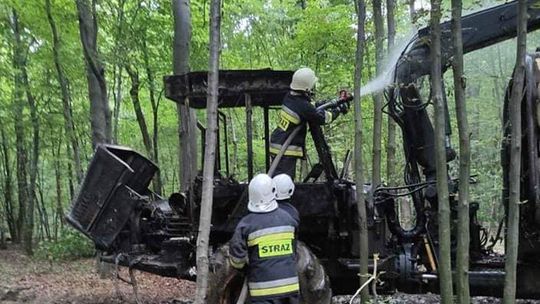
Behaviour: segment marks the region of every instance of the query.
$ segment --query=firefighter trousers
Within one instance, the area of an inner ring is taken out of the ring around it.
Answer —
[[[251,300],[251,303],[254,304],[299,304],[299,296],[297,295],[293,295],[295,296],[290,296],[286,298],[275,299],[267,300]]]
[[[274,176],[284,173],[290,176],[293,181],[295,180],[296,168],[297,157],[286,156],[282,156],[279,163],[278,164],[273,175]],[[276,156],[272,156],[272,162],[275,157]]]

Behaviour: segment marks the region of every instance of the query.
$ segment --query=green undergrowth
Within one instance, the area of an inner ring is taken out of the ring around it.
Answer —
[[[61,234],[56,241],[41,241],[38,245],[35,251],[35,257],[39,259],[57,261],[72,260],[82,258],[93,257],[95,250],[91,241],[83,235],[72,229],[67,228],[62,230]]]

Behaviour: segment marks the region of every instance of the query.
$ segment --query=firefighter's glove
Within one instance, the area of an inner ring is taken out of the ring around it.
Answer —
[[[353,95],[351,94],[346,90],[341,90],[339,94],[339,100],[342,101],[349,103],[349,102],[353,100]]]
[[[328,100],[323,100],[315,102],[315,108],[318,108],[328,102]]]
[[[337,107],[337,111],[338,109],[339,113],[343,114],[347,114],[349,110],[349,106],[348,102],[344,102],[340,103]]]

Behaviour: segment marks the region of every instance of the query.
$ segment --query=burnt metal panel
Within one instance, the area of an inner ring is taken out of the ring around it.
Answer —
[[[276,71],[268,69],[261,70],[221,70],[219,73],[219,108],[232,107],[245,107],[244,94],[250,94],[251,98],[252,106],[277,106],[281,105],[284,95],[290,90],[289,86],[292,78],[293,71]],[[189,107],[199,109],[206,108],[207,88],[207,71],[198,71],[181,75],[164,76],[165,93],[166,97],[178,103],[185,103],[185,98],[189,97]]]
[[[66,218],[70,224],[93,240],[99,248],[109,247],[125,225],[131,212],[141,199],[140,194],[147,193],[147,188],[154,174],[158,169],[155,164],[138,153],[128,148],[110,145],[99,145],[96,150],[80,188],[72,203],[72,207]]]

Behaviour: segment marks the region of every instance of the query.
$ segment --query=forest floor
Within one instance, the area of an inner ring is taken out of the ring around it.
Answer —
[[[19,250],[9,249],[0,251],[0,303],[4,304],[13,303],[77,303],[85,304],[94,303],[135,303],[132,286],[115,279],[101,279],[96,272],[95,259],[82,259],[64,262],[52,262],[34,259],[22,254]],[[195,286],[192,282],[162,277],[136,271],[139,295],[143,303],[173,303],[177,304],[188,303],[194,297]],[[124,268],[121,272],[122,277],[130,277]]]
[[[62,262],[52,262],[34,259],[22,254],[20,250],[9,249],[0,251],[0,304],[25,303],[57,303],[62,304],[73,303],[88,304],[93,303],[100,304],[135,303],[132,286],[114,279],[100,279],[95,270],[95,259],[84,259]],[[142,303],[177,304],[189,304],[194,297],[195,286],[193,282],[161,277],[137,271],[136,275],[139,288],[139,295]],[[431,294],[413,295],[397,293],[390,296],[379,296],[378,303],[407,304],[430,304],[441,303],[438,295]],[[473,304],[500,303],[500,299],[485,297],[474,297]],[[333,298],[332,304],[348,304],[351,296],[337,296]],[[540,301],[524,300],[519,300],[517,304],[540,304]],[[121,272],[122,277],[128,277],[127,271],[124,268]]]

